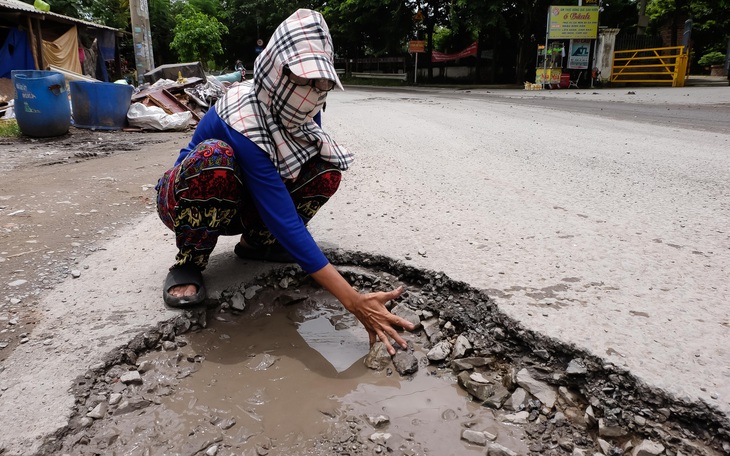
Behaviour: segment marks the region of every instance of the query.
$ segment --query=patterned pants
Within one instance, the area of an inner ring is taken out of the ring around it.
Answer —
[[[264,224],[253,202],[250,192],[243,182],[232,148],[222,141],[210,139],[202,142],[178,165],[167,171],[158,182],[157,212],[163,223],[175,233],[178,250],[173,268],[191,263],[204,270],[220,235],[242,235],[248,246],[257,247],[275,244],[276,240]],[[341,179],[341,171],[318,157],[306,163],[302,168],[297,180],[286,185],[299,215],[306,224],[337,190]]]

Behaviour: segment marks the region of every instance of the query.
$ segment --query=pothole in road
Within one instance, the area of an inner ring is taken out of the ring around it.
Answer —
[[[402,284],[409,290],[396,302],[393,311],[421,322],[422,328],[406,335],[411,348],[373,370],[375,349],[368,354],[367,335],[356,320],[298,269],[286,266],[250,283],[224,291],[216,307],[187,312],[144,333],[114,353],[75,383],[77,406],[69,425],[47,440],[38,454],[222,455],[463,455],[472,454],[507,455],[718,455],[730,452],[727,418],[704,404],[687,404],[642,385],[628,373],[591,356],[527,330],[500,313],[486,294],[433,272],[414,269],[383,258],[335,252],[330,256],[346,278],[361,291],[389,290]],[[404,373],[404,360],[413,373]]]

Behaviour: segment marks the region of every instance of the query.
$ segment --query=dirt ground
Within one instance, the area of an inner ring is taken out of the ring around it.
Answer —
[[[5,292],[0,301],[0,362],[4,360],[32,329],[35,321],[34,304],[43,291],[71,275],[77,268],[78,262],[141,215],[154,211],[155,185],[158,178],[175,160],[175,152],[189,140],[190,134],[185,132],[150,132],[96,131],[71,127],[67,135],[49,138],[36,138],[0,139],[0,266],[0,281]]]

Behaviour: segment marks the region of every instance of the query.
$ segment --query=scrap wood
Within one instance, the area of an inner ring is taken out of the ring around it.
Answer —
[[[193,119],[196,123],[200,121],[200,116],[175,97],[172,93],[165,89],[160,89],[158,90],[147,92],[147,96],[143,102],[147,106],[157,106],[163,109],[168,114],[188,111],[192,113]]]
[[[172,81],[166,84],[156,84],[146,88],[132,95],[132,102],[139,101],[147,97],[149,93],[158,91],[164,89],[172,93],[176,93],[182,91],[186,88],[192,87],[200,83],[203,79],[195,77],[186,78],[187,82],[184,84],[179,84]]]

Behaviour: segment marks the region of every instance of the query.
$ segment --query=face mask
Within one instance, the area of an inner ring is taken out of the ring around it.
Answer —
[[[321,92],[308,85],[301,86],[293,83],[284,76],[280,83],[276,88],[273,94],[271,102],[271,110],[278,118],[278,123],[288,129],[295,129],[300,127],[310,120],[320,111],[326,100],[327,92]]]

